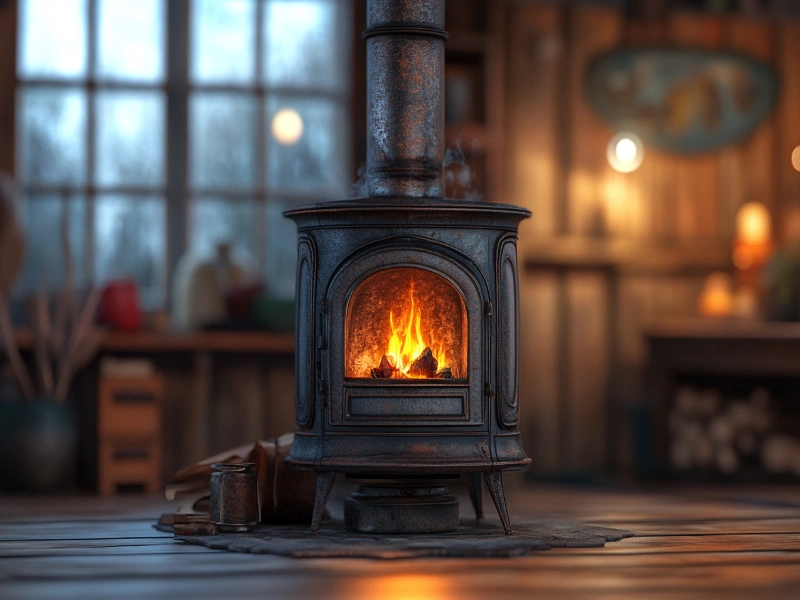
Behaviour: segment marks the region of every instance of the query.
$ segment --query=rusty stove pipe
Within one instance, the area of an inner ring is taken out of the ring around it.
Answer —
[[[438,198],[443,196],[444,118],[444,45],[448,34],[444,30],[445,0],[367,0],[367,28],[364,33],[367,53],[367,192],[371,197],[427,197]]]

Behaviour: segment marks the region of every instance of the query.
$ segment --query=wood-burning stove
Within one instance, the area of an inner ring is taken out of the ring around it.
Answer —
[[[477,512],[480,506],[480,478],[483,474],[506,531],[511,531],[502,485],[502,471],[522,469],[530,462],[521,449],[518,429],[518,284],[516,247],[518,224],[531,213],[513,205],[442,199],[444,0],[369,0],[366,37],[368,68],[368,123],[367,198],[307,205],[286,212],[298,225],[296,391],[297,432],[288,463],[292,468],[316,471],[317,487],[312,531],[317,529],[336,473],[388,477],[469,475]]]

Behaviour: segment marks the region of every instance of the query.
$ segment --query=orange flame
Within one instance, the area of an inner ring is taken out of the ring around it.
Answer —
[[[438,362],[439,369],[447,366],[446,355],[443,345],[439,344],[434,348],[436,341],[426,342],[421,328],[422,312],[414,301],[413,283],[409,290],[408,299],[399,319],[399,325],[396,326],[393,311],[389,315],[391,334],[386,355],[398,371],[400,377],[421,378],[418,376],[409,373],[413,361],[422,354],[426,347],[430,348],[433,355]]]

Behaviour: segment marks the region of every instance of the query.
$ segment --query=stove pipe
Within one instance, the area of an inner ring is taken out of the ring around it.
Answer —
[[[445,0],[367,0],[367,28],[362,36],[366,40],[367,66],[367,192],[370,197],[426,197],[439,198],[443,196],[444,118],[444,46],[448,35],[444,29]]]

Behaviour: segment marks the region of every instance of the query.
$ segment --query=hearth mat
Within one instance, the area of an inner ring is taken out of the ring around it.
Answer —
[[[431,557],[500,557],[523,556],[534,552],[563,547],[578,548],[602,547],[606,543],[633,536],[633,532],[571,522],[548,520],[528,520],[514,522],[514,534],[505,535],[501,527],[492,523],[462,520],[457,531],[450,533],[406,535],[405,536],[349,533],[340,520],[326,520],[315,535],[310,533],[307,525],[261,525],[249,533],[223,533],[211,536],[175,536],[184,542],[220,550],[278,555],[300,558],[332,558],[337,557],[391,559]]]

